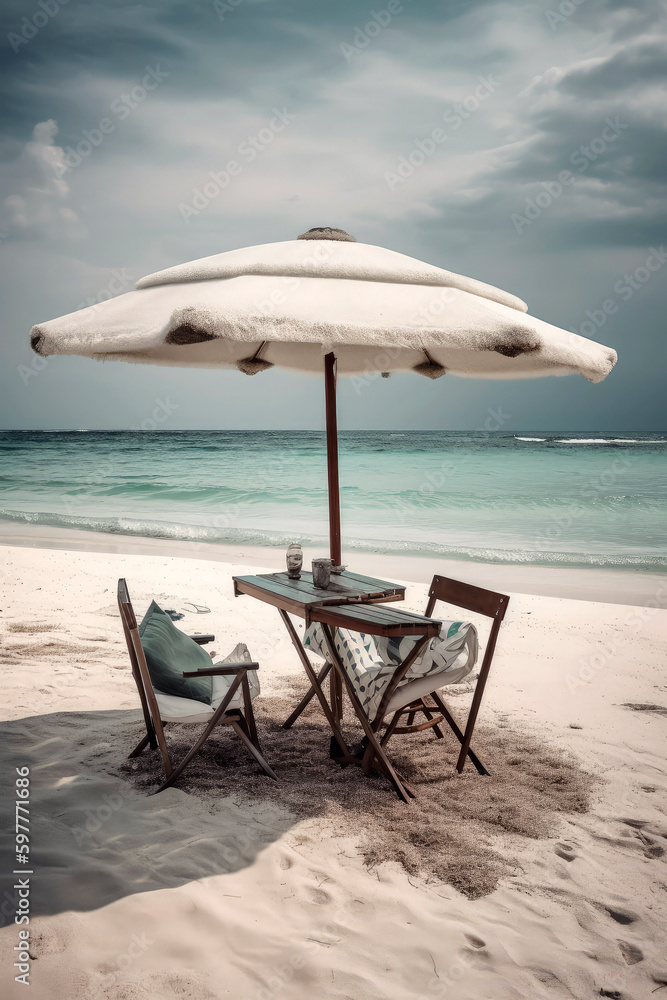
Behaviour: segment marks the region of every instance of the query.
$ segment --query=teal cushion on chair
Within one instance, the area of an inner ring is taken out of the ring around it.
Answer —
[[[138,629],[152,684],[160,692],[211,704],[211,677],[193,678],[183,678],[183,672],[195,671],[212,665],[210,657],[196,642],[177,628],[166,613],[153,600]]]

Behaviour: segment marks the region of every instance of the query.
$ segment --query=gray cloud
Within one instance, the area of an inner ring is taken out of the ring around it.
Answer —
[[[6,193],[0,205],[0,227],[4,232],[5,238],[26,239],[52,239],[80,236],[82,232],[78,217],[68,204],[69,188],[64,178],[64,150],[54,143],[58,125],[52,119],[36,124],[31,138],[12,162],[0,165],[0,190]]]
[[[558,4],[550,0],[534,8],[482,0],[405,0],[388,21],[383,0],[363,8],[354,0],[321,6],[302,0],[243,0],[221,17],[212,0],[168,0],[152,7],[70,0],[15,52],[8,38],[40,9],[36,0],[7,0],[0,39],[6,50],[0,80],[0,201],[4,242],[21,242],[23,266],[46,275],[33,303],[10,282],[5,292],[5,333],[12,364],[30,360],[25,333],[32,323],[75,308],[108,287],[114,267],[137,276],[174,263],[246,244],[288,239],[316,224],[341,226],[365,242],[376,242],[506,287],[527,299],[533,311],[560,325],[576,324],[596,297],[664,237],[667,207],[663,167],[667,120],[664,97],[665,7],[657,1],[584,0],[562,26],[551,27],[544,13]],[[118,419],[112,393],[107,402],[101,384],[125,394],[129,376],[124,366],[91,366],[90,385],[78,397],[69,392],[66,365],[52,364],[39,378],[70,423],[86,426],[86,404],[104,408],[99,421]],[[599,335],[622,355],[613,379],[622,385],[624,341],[650,358],[662,347],[660,323],[645,306],[657,296],[658,278]],[[617,419],[618,392],[559,379],[549,386],[554,421],[560,398],[574,412]],[[232,158],[243,163],[239,176],[186,222],[179,210],[214,172],[221,173]],[[518,234],[511,221],[567,169],[574,180]],[[374,420],[446,420],[447,407],[416,417],[414,404],[396,407],[373,388]],[[238,151],[270,121],[276,107],[295,117],[250,160]],[[526,400],[525,424],[540,425],[540,401],[548,390],[514,386],[514,409]],[[11,364],[2,396],[9,422],[27,407],[27,389],[13,381]],[[149,66],[167,76],[122,115],[123,97],[139,88]],[[466,384],[447,397],[469,414],[467,399],[482,401],[489,387]],[[74,150],[106,117],[114,127],[77,162]],[[208,376],[174,372],[169,385],[208,386]],[[168,376],[145,368],[140,377],[149,392]],[[385,177],[407,161],[404,174],[392,189]],[[641,308],[643,347],[636,348],[635,317]],[[474,99],[482,79],[494,81],[485,99]],[[629,125],[609,139],[607,119]],[[353,401],[360,427],[366,401]],[[222,403],[218,421],[235,419]],[[436,144],[429,138],[436,128],[447,135]],[[567,296],[553,291],[567,280]],[[292,422],[308,418],[288,409]]]
[[[641,38],[618,50],[608,57],[600,57],[570,71],[563,80],[563,89],[575,96],[589,101],[596,98],[607,98],[610,92],[630,92],[641,89],[649,83],[658,83],[664,87],[667,76],[667,40],[663,39],[656,40]]]
[[[462,202],[459,197],[441,199],[440,207],[461,226],[472,225],[475,216],[488,227],[512,229],[507,225],[537,202],[544,210],[520,230],[520,234],[542,232],[552,247],[621,245],[642,246],[663,238],[667,215],[667,178],[664,167],[667,144],[667,44],[663,37],[652,41],[642,38],[620,48],[615,45],[565,65],[553,67],[534,78],[517,97],[507,128],[515,140],[499,147],[491,159],[476,172],[470,187],[479,194]],[[562,173],[569,175],[565,184]]]

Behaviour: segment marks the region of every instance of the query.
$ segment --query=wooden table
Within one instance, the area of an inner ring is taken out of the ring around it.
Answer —
[[[317,675],[289,615],[293,614],[304,619],[307,627],[314,622],[321,623],[331,639],[331,628],[343,628],[380,636],[416,636],[420,649],[429,638],[440,634],[441,621],[395,608],[388,608],[386,604],[404,600],[406,587],[345,571],[333,577],[327,590],[314,587],[311,573],[303,572],[298,580],[290,579],[286,572],[233,578],[235,596],[246,594],[277,608],[311,684],[310,690],[283,725],[289,729],[313,697],[317,697],[333,732],[330,755],[340,762],[358,762],[347,746],[341,730],[343,707],[341,671],[326,664]],[[326,700],[321,684],[328,672],[330,680],[330,703]],[[360,719],[367,736],[375,740],[364,720]],[[398,778],[392,769],[389,776],[396,785]]]
[[[299,579],[292,579],[284,572],[233,578],[235,596],[246,594],[305,619],[306,627],[311,624],[313,609],[322,606],[401,601],[405,595],[405,587],[374,578],[353,573],[346,570],[340,574],[333,574],[328,589],[314,587],[312,573],[304,571]]]
[[[287,728],[295,720],[316,693],[336,736],[340,736],[340,722],[343,713],[342,688],[340,680],[334,671],[330,677],[330,689],[331,707],[327,703],[295,628],[289,617],[289,612],[305,620],[306,628],[313,622],[313,613],[324,607],[334,607],[402,601],[405,595],[405,587],[345,570],[340,574],[333,574],[330,585],[327,589],[316,588],[313,582],[312,572],[303,571],[299,579],[291,579],[286,571],[275,573],[233,578],[235,596],[246,594],[278,608],[279,612],[311,683],[311,690],[302,704],[286,723]],[[346,743],[338,741],[343,748]]]

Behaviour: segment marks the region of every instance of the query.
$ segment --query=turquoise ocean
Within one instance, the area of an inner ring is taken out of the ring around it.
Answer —
[[[655,571],[667,570],[667,435],[406,431],[341,432],[339,442],[344,549],[446,557],[507,563],[597,566]],[[324,433],[311,431],[0,432],[0,522],[20,522],[137,536],[281,546],[295,540],[327,548],[327,489]]]

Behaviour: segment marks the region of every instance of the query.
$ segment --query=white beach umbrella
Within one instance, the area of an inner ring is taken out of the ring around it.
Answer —
[[[274,366],[309,373],[325,373],[327,393],[327,440],[329,471],[331,554],[335,564],[341,564],[335,393],[335,374],[362,375],[410,370],[434,379],[446,374],[467,377],[509,379],[580,374],[594,383],[603,380],[616,362],[616,351],[527,315],[527,304],[507,292],[381,247],[359,243],[341,230],[314,229],[295,240],[234,250],[173,267],[142,278],[132,292],[33,327],[30,335],[33,349],[40,355],[80,355],[98,359],[178,366],[235,368],[250,376]]]

